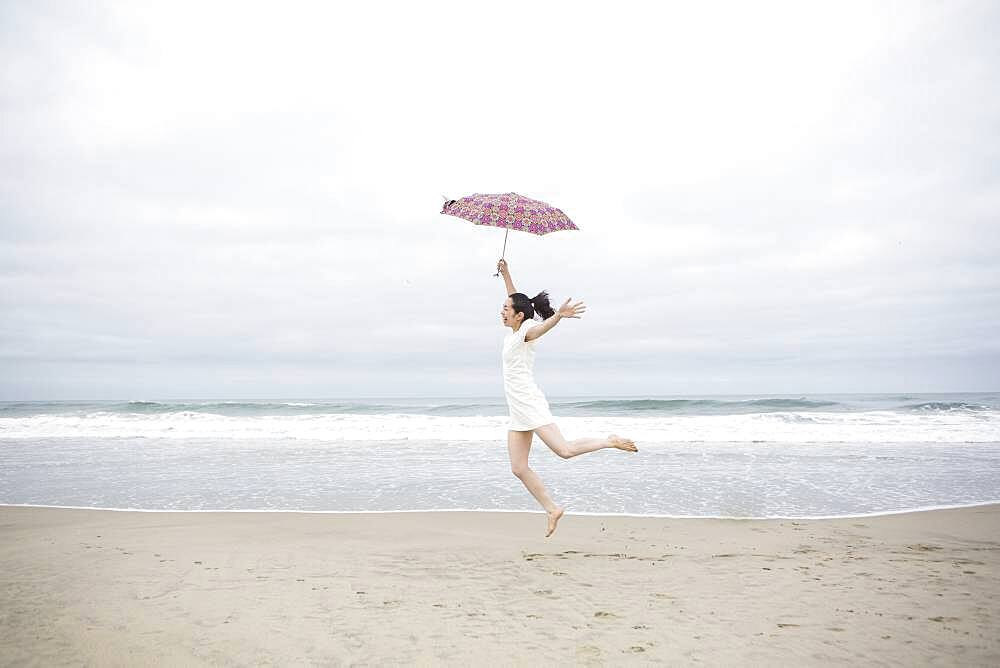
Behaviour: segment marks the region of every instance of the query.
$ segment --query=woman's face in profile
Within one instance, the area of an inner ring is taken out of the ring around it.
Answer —
[[[512,310],[512,300],[509,298],[507,298],[503,305],[501,312],[502,321],[506,325],[513,324],[514,318],[514,314]]]

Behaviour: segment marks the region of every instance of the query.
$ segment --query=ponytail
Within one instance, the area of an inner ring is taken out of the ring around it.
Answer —
[[[555,312],[550,305],[547,291],[543,291],[530,300],[531,302],[537,312],[541,315],[543,319],[547,319],[555,314]]]

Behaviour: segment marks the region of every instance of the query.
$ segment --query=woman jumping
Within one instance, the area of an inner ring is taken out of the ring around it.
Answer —
[[[545,397],[533,380],[534,342],[550,330],[563,318],[580,318],[585,309],[581,302],[570,305],[570,298],[556,311],[552,309],[545,291],[530,299],[524,294],[516,292],[505,261],[501,258],[497,268],[505,280],[507,297],[501,312],[503,324],[513,330],[504,337],[502,353],[505,395],[508,403],[510,419],[508,435],[508,446],[512,471],[549,514],[546,538],[553,533],[565,509],[553,503],[539,477],[528,465],[528,457],[533,435],[537,434],[548,447],[562,458],[568,458],[603,448],[612,447],[631,452],[638,452],[633,441],[613,434],[605,439],[590,437],[566,441],[555,422]],[[544,322],[532,322],[536,311],[544,318]]]

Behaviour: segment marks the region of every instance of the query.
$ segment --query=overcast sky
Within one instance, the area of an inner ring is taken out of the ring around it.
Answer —
[[[506,254],[517,289],[587,303],[585,317],[562,322],[539,342],[535,379],[549,395],[682,395],[768,393],[992,391],[1000,389],[1000,6],[997,2],[657,3],[254,3],[26,2],[0,3],[0,399],[501,396],[502,280],[493,276],[504,232],[439,214],[443,195],[514,191],[561,207],[581,229],[539,237],[511,231]]]

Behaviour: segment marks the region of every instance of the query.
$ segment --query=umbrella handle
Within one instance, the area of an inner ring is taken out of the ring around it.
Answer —
[[[501,259],[504,259],[505,250],[507,238],[507,236],[509,233],[509,228],[506,229],[504,243],[502,252]],[[493,276],[496,277],[500,276],[499,269],[498,272]]]

